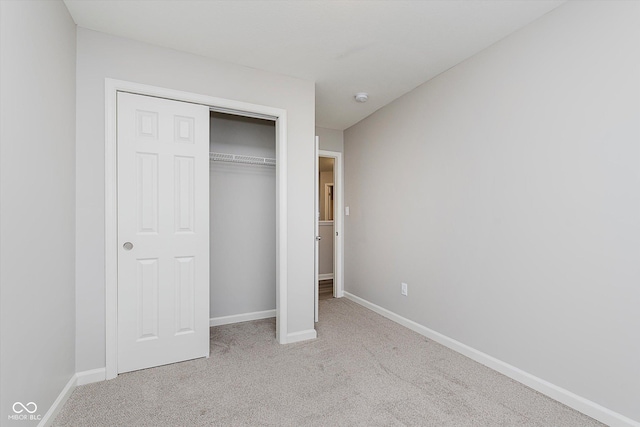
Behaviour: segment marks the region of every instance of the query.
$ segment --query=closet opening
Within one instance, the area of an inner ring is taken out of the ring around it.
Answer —
[[[210,325],[214,326],[276,317],[276,254],[276,121],[211,111],[210,118]],[[276,324],[274,319],[272,332],[276,334]]]

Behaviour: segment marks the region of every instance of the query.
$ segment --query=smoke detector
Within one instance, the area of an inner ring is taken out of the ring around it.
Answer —
[[[368,98],[368,93],[360,92],[362,93],[356,93],[355,96],[355,100],[360,103],[362,103],[367,102]]]

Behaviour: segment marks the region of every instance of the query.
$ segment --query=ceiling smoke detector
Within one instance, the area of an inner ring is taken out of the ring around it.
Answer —
[[[367,101],[368,99],[368,93],[367,93],[361,92],[363,93],[359,93],[355,94],[355,100],[360,103],[363,103]]]

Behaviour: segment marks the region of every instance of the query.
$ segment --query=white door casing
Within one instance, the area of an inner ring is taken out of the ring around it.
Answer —
[[[209,352],[209,192],[208,184],[209,112],[208,106],[119,92],[117,102],[117,185],[118,221],[117,369],[118,373],[208,356]]]

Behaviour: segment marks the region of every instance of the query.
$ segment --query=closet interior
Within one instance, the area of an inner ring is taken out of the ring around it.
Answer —
[[[210,318],[215,319],[232,316],[231,321],[218,323],[232,323],[243,317],[256,318],[256,313],[262,313],[261,317],[270,317],[272,310],[275,318],[276,293],[276,130],[274,121],[239,116],[217,112],[210,112]]]

